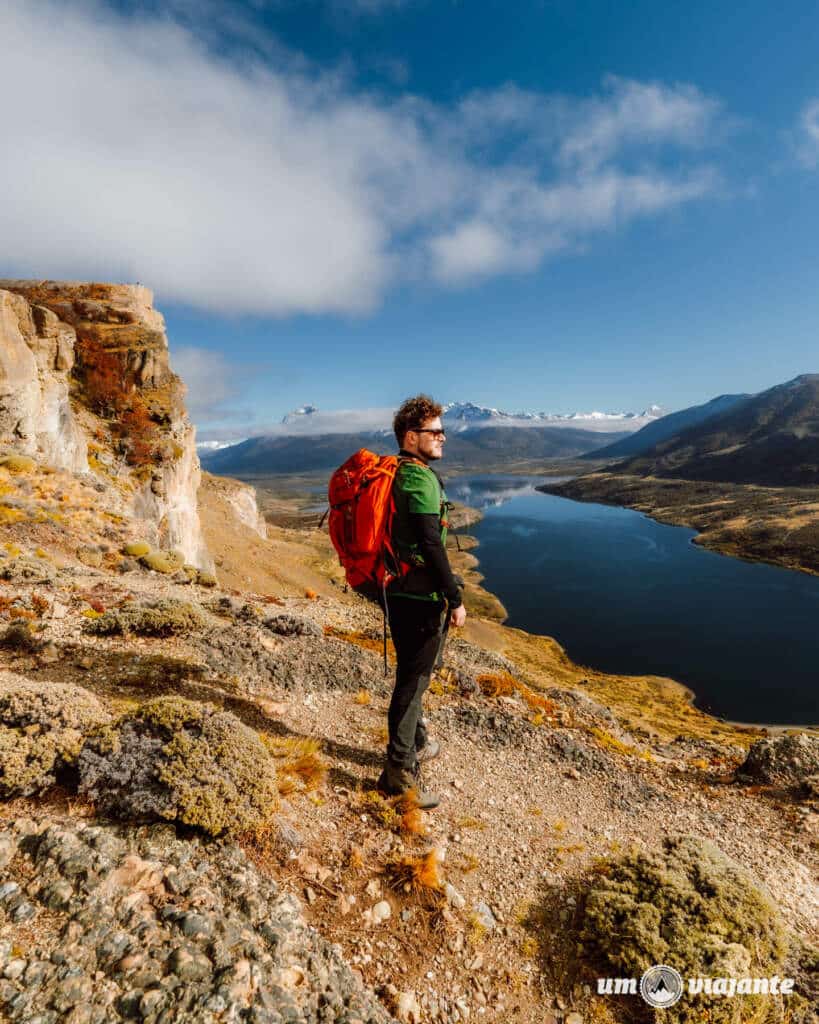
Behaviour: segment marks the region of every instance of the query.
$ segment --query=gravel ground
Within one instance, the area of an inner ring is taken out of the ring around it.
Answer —
[[[173,828],[160,825],[138,828],[18,819],[0,832],[0,1003],[11,1020],[36,1024],[99,1024],[132,1018],[155,1024],[173,1022],[197,1024],[246,1021],[255,1024],[294,1024],[337,1021],[347,1024],[388,1024],[390,1016],[340,958],[339,951],[306,925],[297,899],[260,874],[237,846],[177,838]]]

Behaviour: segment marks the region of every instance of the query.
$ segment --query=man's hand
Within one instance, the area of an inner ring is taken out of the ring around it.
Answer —
[[[465,607],[463,603],[453,610],[451,616],[451,625],[458,628],[464,625],[467,615]]]

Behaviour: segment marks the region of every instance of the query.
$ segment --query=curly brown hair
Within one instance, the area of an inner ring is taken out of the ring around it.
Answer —
[[[403,446],[405,436],[408,431],[421,427],[424,422],[441,415],[444,408],[427,395],[421,394],[404,401],[396,413],[393,422],[393,428],[399,446]]]

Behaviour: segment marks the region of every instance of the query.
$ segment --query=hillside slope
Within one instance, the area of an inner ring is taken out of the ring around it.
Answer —
[[[806,374],[756,395],[654,446],[637,457],[617,466],[614,471],[636,475],[774,486],[816,486],[819,482],[819,374]]]
[[[636,432],[614,443],[586,454],[582,458],[593,459],[619,459],[646,453],[655,446],[676,436],[682,432],[732,408],[750,397],[744,393],[735,395],[721,395],[701,405],[691,407],[668,414],[648,424]]]

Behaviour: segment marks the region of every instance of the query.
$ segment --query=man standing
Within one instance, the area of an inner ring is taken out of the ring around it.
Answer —
[[[446,437],[441,422],[442,407],[423,394],[406,400],[395,415],[393,427],[399,447],[399,464],[393,488],[395,508],[391,540],[398,559],[412,568],[392,583],[387,590],[387,613],[397,658],[396,679],[388,714],[389,738],[386,764],[377,784],[382,792],[394,795],[415,788],[422,808],[434,808],[440,801],[437,795],[422,791],[418,781],[420,763],[438,755],[439,744],[428,737],[421,715],[422,696],[428,685],[442,643],[442,613],[448,604],[453,626],[462,627],[466,618],[459,582],[452,573],[445,547],[447,528],[446,514],[448,505],[442,483],[430,465],[442,457]]]

